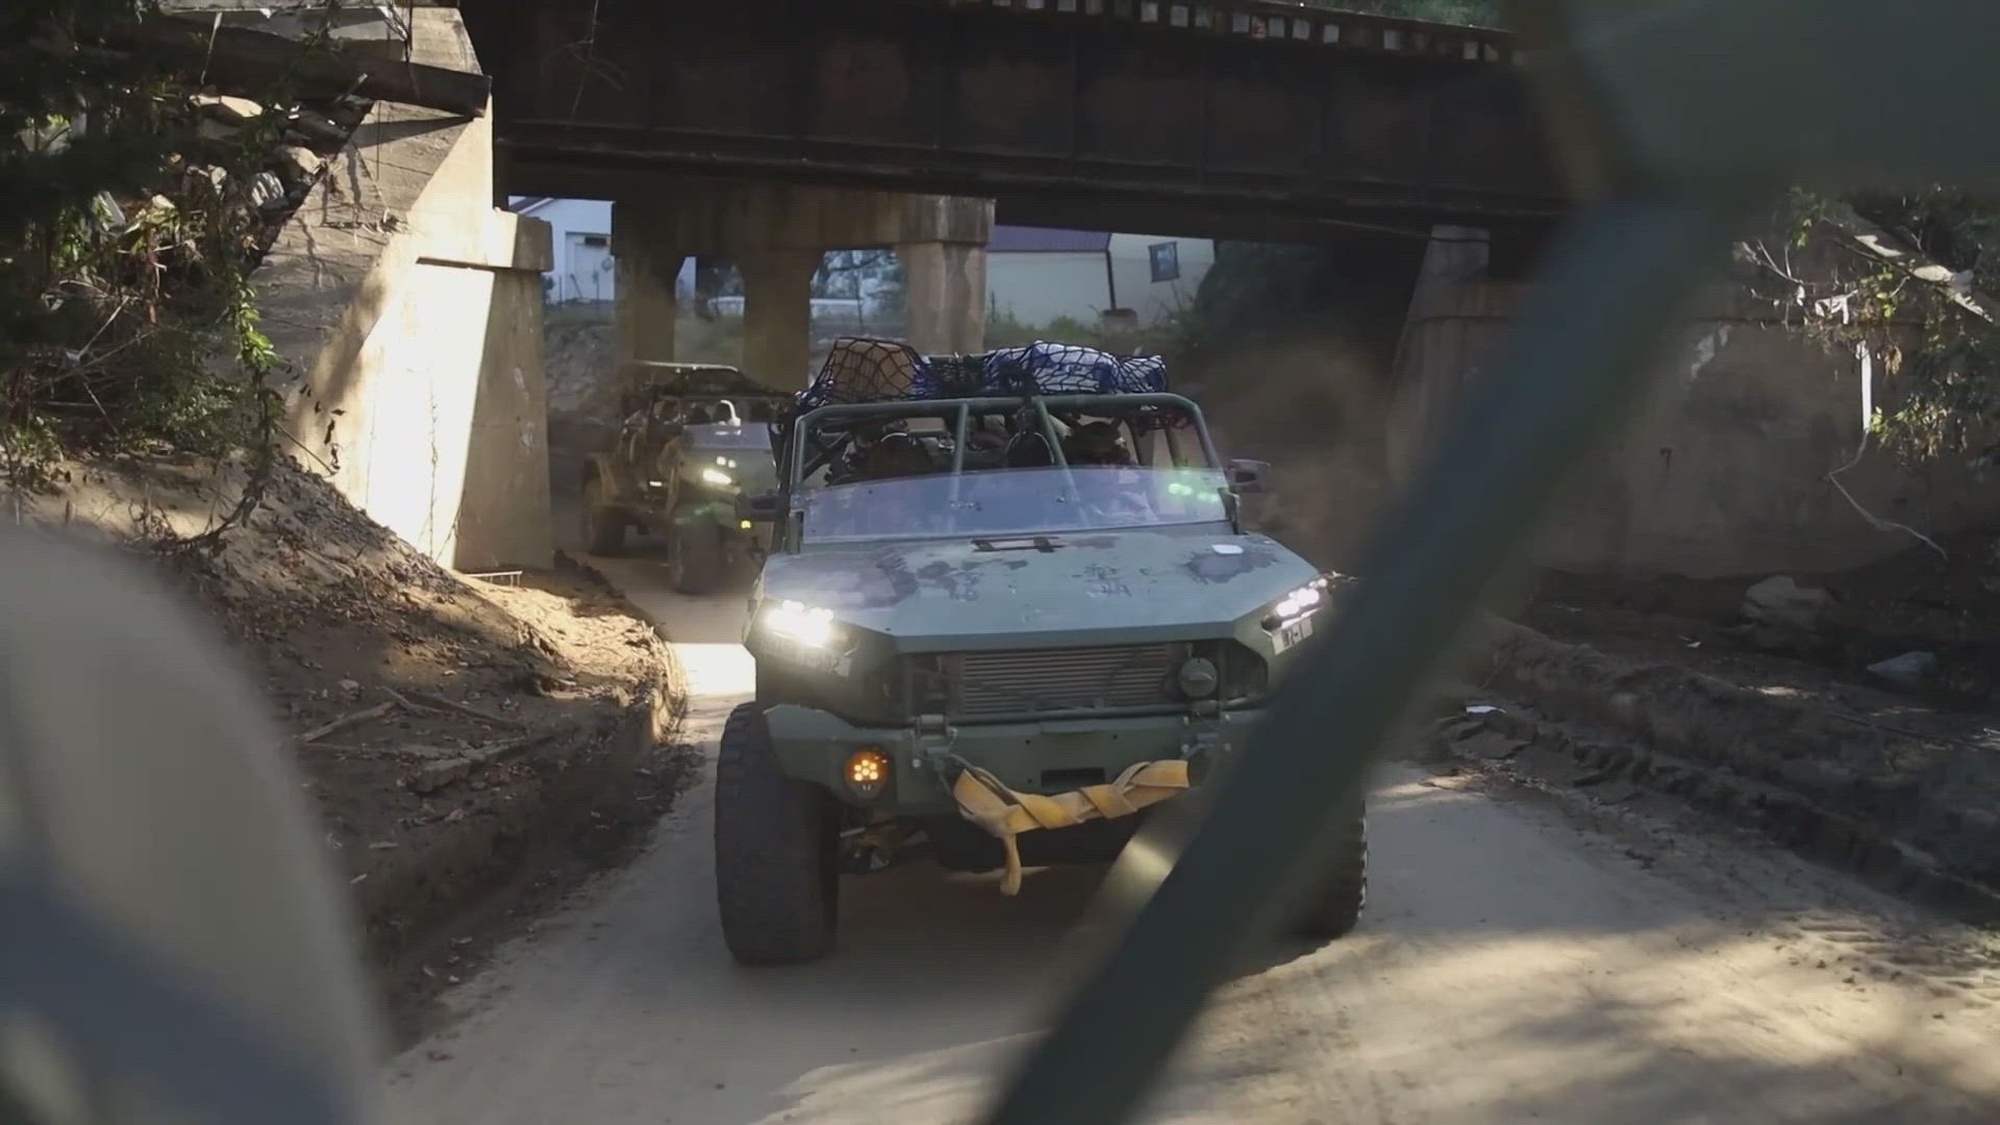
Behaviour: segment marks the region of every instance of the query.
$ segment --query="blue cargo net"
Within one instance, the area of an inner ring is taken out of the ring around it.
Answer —
[[[1038,341],[1028,345],[991,352],[978,358],[983,382],[992,394],[1138,394],[1163,392],[1168,388],[1164,360],[1156,356],[1119,356],[1093,348]]]
[[[901,341],[846,337],[837,340],[817,377],[796,399],[795,415],[831,404],[1026,395],[1162,393],[1168,388],[1165,361],[1156,356],[1121,356],[1091,347],[1043,342],[972,355],[923,356]]]

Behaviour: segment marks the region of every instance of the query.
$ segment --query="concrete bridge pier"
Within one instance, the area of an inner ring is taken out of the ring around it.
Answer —
[[[811,282],[823,259],[826,250],[763,250],[737,256],[744,283],[743,366],[746,372],[771,385],[789,388],[803,385],[808,378],[811,343]]]
[[[906,276],[906,336],[914,347],[925,353],[969,353],[983,350],[987,304],[987,246],[936,241],[899,244],[895,251]]]
[[[614,319],[618,340],[618,357],[621,362],[629,360],[672,362],[675,358],[677,310],[675,283],[688,253],[673,243],[671,225],[663,222],[661,208],[649,201],[618,200],[612,203],[611,245],[616,269]]]
[[[797,388],[809,377],[811,280],[826,252],[856,249],[894,249],[907,274],[908,338],[922,351],[978,351],[983,346],[986,308],[985,251],[993,226],[993,203],[988,200],[761,181],[662,175],[643,192],[614,202],[612,248],[619,264],[618,327],[621,359],[673,359],[674,278],[688,255],[723,255],[742,269],[745,289],[744,372],[774,387]]]

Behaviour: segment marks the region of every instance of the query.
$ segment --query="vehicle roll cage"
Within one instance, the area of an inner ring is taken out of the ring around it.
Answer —
[[[1078,484],[1063,449],[1054,414],[1079,411],[1127,421],[1146,412],[1180,412],[1194,433],[1205,466],[1220,471],[1224,466],[1198,404],[1184,396],[1169,392],[1004,395],[954,398],[882,400],[824,405],[772,424],[773,444],[778,460],[777,530],[773,550],[796,549],[801,511],[796,504],[801,484],[836,458],[852,436],[851,428],[841,431],[841,440],[817,447],[812,439],[829,428],[827,424],[848,421],[886,421],[920,417],[953,419],[950,504],[959,502],[973,417],[1031,411],[1035,418],[1035,429],[1047,442],[1066,491],[1075,495]],[[1160,427],[1172,462],[1182,464],[1185,447],[1175,425]],[[1236,519],[1234,506],[1228,509],[1231,521]]]
[[[1048,441],[1055,464],[1068,478],[1069,466],[1053,416],[1054,412],[1085,412],[1123,419],[1147,410],[1180,411],[1189,421],[1208,467],[1219,469],[1223,466],[1199,406],[1184,396],[1169,392],[1136,393],[988,396],[963,398],[891,400],[825,405],[773,425],[780,458],[780,480],[787,495],[831,461],[843,445],[838,442],[812,450],[811,436],[826,431],[825,423],[852,419],[875,420],[950,416],[954,417],[951,475],[962,476],[973,416],[1032,409],[1039,433]],[[1162,429],[1171,456],[1179,463],[1183,448],[1175,426]]]

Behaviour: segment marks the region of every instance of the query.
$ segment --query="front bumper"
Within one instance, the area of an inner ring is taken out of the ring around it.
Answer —
[[[1081,720],[964,725],[929,732],[910,728],[860,727],[819,709],[783,704],[766,709],[766,722],[778,758],[789,775],[824,787],[845,803],[905,816],[955,815],[956,807],[950,792],[954,757],[989,771],[1010,787],[1024,793],[1057,793],[1117,777],[1126,768],[1140,762],[1180,758],[1217,763],[1246,744],[1247,735],[1264,714],[1260,708],[1199,717],[1177,714]],[[858,802],[846,789],[841,772],[849,756],[865,748],[874,748],[893,760],[892,784],[874,801]]]

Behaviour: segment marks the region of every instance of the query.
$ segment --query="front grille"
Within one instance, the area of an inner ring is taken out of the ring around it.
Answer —
[[[1184,658],[1185,645],[1153,644],[950,654],[939,663],[951,697],[946,711],[953,716],[967,719],[1073,711],[1087,711],[1170,705],[1174,701],[1173,675]]]
[[[1027,718],[1039,715],[1187,707],[1177,683],[1178,670],[1191,656],[1200,655],[1216,662],[1222,677],[1224,706],[1238,706],[1255,702],[1265,693],[1265,662],[1238,642],[1227,640],[941,654],[905,657],[904,700],[911,715],[940,714],[963,721]]]

